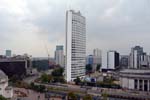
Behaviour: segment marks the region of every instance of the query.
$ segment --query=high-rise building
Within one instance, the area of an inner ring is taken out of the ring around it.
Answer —
[[[107,54],[107,69],[112,69],[113,70],[119,67],[119,53],[115,51],[108,51]]]
[[[140,57],[140,66],[141,68],[145,68],[149,67],[148,64],[148,55],[144,52],[143,52]]]
[[[93,55],[88,55],[86,59],[86,64],[89,65],[87,64],[93,65]]]
[[[85,72],[86,56],[86,20],[84,16],[82,16],[80,12],[76,12],[73,10],[69,10],[68,12],[67,10],[66,17],[66,65],[65,72],[66,70],[65,76],[66,74],[66,80],[68,81],[72,81],[77,77],[83,77],[85,76]]]
[[[120,58],[120,67],[123,68],[128,68],[129,66],[129,55],[121,55]]]
[[[6,50],[6,57],[11,57],[11,50]]]
[[[102,65],[101,68],[103,72],[104,69],[107,70],[107,50],[104,50],[102,53]]]
[[[102,63],[101,50],[97,48],[98,49],[94,49],[93,52],[93,71],[95,71],[98,64],[99,65],[101,66]]]
[[[64,59],[64,53],[63,46],[62,45],[58,45],[57,47],[56,45],[55,56],[55,60],[56,64],[62,67],[66,66],[63,64],[65,64]]]
[[[130,68],[140,68],[141,64],[140,62],[141,56],[143,53],[143,48],[139,46],[134,46],[136,47],[131,48],[130,59]]]
[[[93,55],[95,56],[99,56],[100,58],[101,54],[101,50],[97,48],[93,50]]]

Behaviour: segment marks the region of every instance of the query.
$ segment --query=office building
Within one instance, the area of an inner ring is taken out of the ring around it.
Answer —
[[[149,66],[149,57],[144,51],[143,53],[143,48],[139,46],[136,46],[131,49],[130,58],[130,67],[129,68],[135,69],[139,69],[148,68]]]
[[[102,62],[101,50],[97,48],[98,49],[94,49],[93,52],[93,71],[95,71],[98,64],[99,65],[101,66]]]
[[[101,67],[102,66],[101,63],[102,65],[101,58],[102,57],[92,55],[88,55],[86,59],[86,65],[91,65],[92,67],[92,71],[95,72],[98,65],[99,66]]]
[[[55,60],[54,58],[46,57],[35,57],[33,58],[32,59],[32,67],[33,65],[35,69],[36,68],[39,70],[45,70],[52,69],[58,66],[56,65]]]
[[[101,50],[97,48],[93,50],[93,55],[96,56],[101,57]]]
[[[140,57],[140,67],[143,68],[148,68],[149,67],[148,64],[148,55],[144,52],[143,52]]]
[[[93,55],[88,55],[86,59],[86,64],[89,65],[87,64],[93,65]]]
[[[128,68],[129,66],[129,55],[121,55],[120,58],[120,67],[123,68]]]
[[[107,50],[106,50],[102,52],[102,65],[101,68],[103,72],[103,70],[107,71]]]
[[[11,50],[6,50],[6,57],[11,57]]]
[[[130,68],[136,68],[134,69],[140,68],[140,57],[143,53],[143,48],[139,46],[134,46],[136,47],[131,48],[130,59]]]
[[[64,67],[65,66],[64,57],[64,50],[62,45],[58,45],[57,47],[56,45],[55,56],[55,60],[56,64],[60,66],[60,67]]]
[[[147,55],[148,59],[148,68],[150,68],[150,55]]]
[[[86,24],[85,20],[86,21],[84,16],[82,16],[80,12],[76,12],[73,10],[69,10],[68,12],[67,10],[66,17],[66,66],[65,71],[66,71],[65,73],[67,82],[72,81],[77,77],[83,77],[85,76],[85,72],[86,56]]]
[[[107,54],[107,69],[113,70],[117,68],[119,68],[119,53],[115,51],[108,51]]]
[[[9,58],[3,57],[5,58],[0,58],[0,70],[2,70],[8,77],[12,77],[15,76],[19,78],[19,79],[24,77],[25,76],[30,74],[31,72],[32,74],[32,70],[31,66],[32,68],[32,63],[30,57],[29,57],[25,55],[17,55],[19,56],[14,56]]]

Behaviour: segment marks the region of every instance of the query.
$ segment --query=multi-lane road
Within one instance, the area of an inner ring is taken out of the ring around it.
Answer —
[[[45,84],[37,83],[35,84],[41,85],[45,85],[47,87],[57,88],[58,89],[70,91],[74,91],[78,92],[82,94],[82,93],[86,93],[91,94],[97,96],[101,96],[102,93],[106,93],[111,96],[117,97],[128,98],[133,98],[137,100],[149,100],[150,98],[150,94],[149,94],[146,92],[142,92],[136,91],[136,92],[131,90],[127,90],[125,91],[121,89],[114,89],[102,88],[96,87],[98,88],[92,87],[87,86],[89,87],[83,87],[75,85],[59,84]]]
[[[94,95],[99,95],[99,96],[103,93],[105,92],[106,93],[112,96],[124,97],[128,97],[132,98],[132,97],[136,98],[140,100],[145,100],[150,99],[150,93],[144,92],[134,91],[130,90],[114,89],[103,88],[95,87],[97,88],[93,87],[86,86],[82,87],[77,85],[63,84],[59,83],[51,84],[36,83],[34,84],[41,85],[45,85],[46,87],[50,87],[63,90],[68,91],[75,91],[81,93],[88,93]],[[31,82],[35,82],[33,81],[41,76],[41,73],[39,73],[39,75],[34,76],[26,78],[25,80],[24,78],[24,81],[30,84]]]

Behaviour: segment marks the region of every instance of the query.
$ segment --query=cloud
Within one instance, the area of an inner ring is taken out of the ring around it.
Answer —
[[[148,0],[95,0],[91,1],[83,0],[40,0],[9,0],[0,0],[0,43],[2,50],[0,51],[1,55],[5,49],[11,49],[17,54],[28,53],[34,56],[47,56],[44,44],[45,46],[46,44],[52,57],[54,54],[55,46],[58,44],[65,44],[65,16],[66,10],[70,9],[81,10],[82,15],[86,17],[87,31],[87,54],[92,53],[92,49],[96,48],[100,48],[104,51],[108,49],[115,49],[122,53],[128,54],[130,51],[130,47],[138,44],[142,45],[149,53],[150,48],[149,47],[149,42],[150,34],[149,36],[150,28],[149,30],[150,22],[150,1]]]

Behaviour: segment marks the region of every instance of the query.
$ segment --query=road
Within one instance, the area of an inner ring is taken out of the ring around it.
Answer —
[[[78,91],[83,93],[87,93],[95,95],[101,95],[101,91],[103,90],[107,93],[111,95],[118,96],[132,97],[141,98],[141,97],[144,98],[150,99],[150,92],[148,95],[147,92],[140,92],[138,91],[134,92],[136,91],[127,90],[125,91],[121,89],[114,89],[102,88],[98,88],[94,89],[93,87],[85,87],[81,88],[81,86],[74,85],[64,84],[48,84],[36,83],[34,84],[41,85],[46,85],[44,86],[49,87],[61,89],[64,90],[62,89],[69,91]],[[30,84],[32,81],[33,83],[35,79],[39,78],[42,74],[43,73],[39,73],[39,75],[34,76],[26,78],[25,80],[24,78],[24,81]]]
[[[18,94],[14,92],[14,97],[10,100],[45,100],[45,94],[43,93],[39,93],[29,89],[19,88],[14,88],[14,91],[20,91],[28,95],[26,96],[28,97],[19,97],[17,96]]]
[[[36,76],[31,76],[24,79],[23,81],[29,84],[32,82],[35,82],[33,81],[40,77],[40,75],[34,75]]]
[[[64,86],[60,84],[61,85],[55,84],[45,84],[35,83],[38,85],[46,85],[44,86],[49,87],[58,88],[70,91],[75,91],[85,93],[91,94],[96,96],[100,96],[102,93],[106,93],[113,96],[132,98],[133,97],[138,99],[141,100],[146,99],[144,100],[150,99],[150,94],[147,94],[147,92],[136,92],[129,90],[124,91],[121,89],[115,89],[99,88],[87,87],[81,88],[80,86],[74,85],[67,85],[66,83],[66,86]]]

